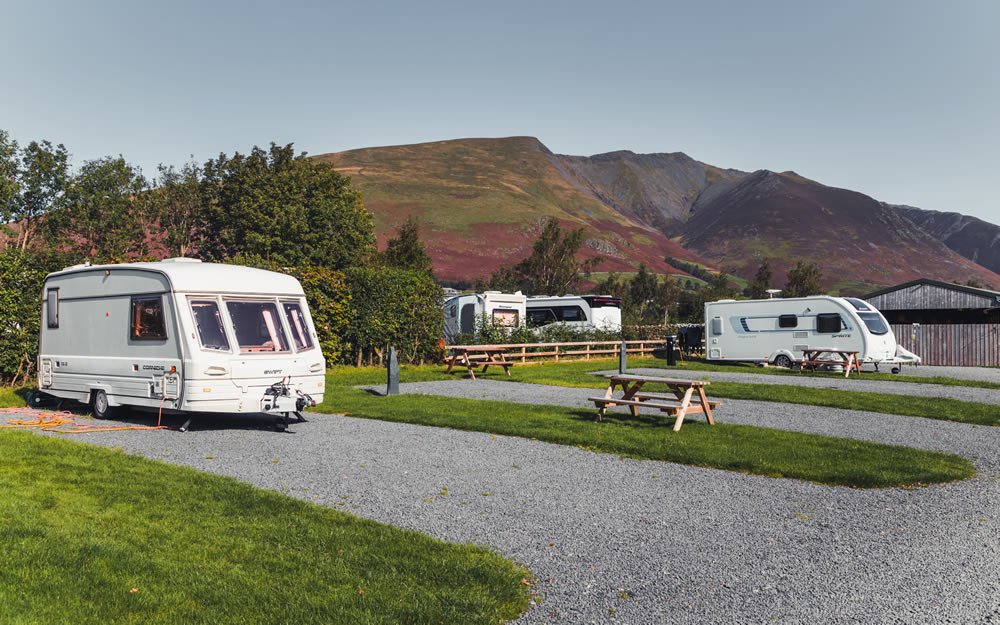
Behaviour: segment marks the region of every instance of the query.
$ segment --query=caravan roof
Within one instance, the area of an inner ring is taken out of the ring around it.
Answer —
[[[51,274],[47,278],[91,271],[118,271],[127,270],[150,271],[165,275],[175,292],[209,292],[247,294],[304,295],[303,290],[298,280],[290,276],[270,271],[245,266],[211,263],[203,263],[196,259],[168,259],[160,262],[128,263],[101,265],[76,265]]]

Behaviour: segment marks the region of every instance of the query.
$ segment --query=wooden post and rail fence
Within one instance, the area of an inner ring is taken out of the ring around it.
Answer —
[[[446,346],[447,349],[457,348],[467,352],[482,351],[502,351],[506,360],[523,364],[531,362],[542,362],[568,360],[588,360],[594,358],[614,358],[619,352],[622,341],[590,341],[547,343],[528,343],[485,345],[456,345]],[[627,355],[648,356],[657,348],[662,348],[664,343],[663,339],[625,340]]]

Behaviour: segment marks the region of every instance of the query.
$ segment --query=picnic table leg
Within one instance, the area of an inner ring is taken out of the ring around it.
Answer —
[[[642,387],[643,383],[638,381],[633,383],[632,387],[630,388],[623,384],[624,393],[622,399],[628,400],[632,400],[634,396]],[[638,417],[638,406],[633,405],[629,405],[630,412],[633,417]]]
[[[464,355],[464,363],[467,369],[469,374],[474,381],[476,379],[474,370],[474,366],[467,352]]]
[[[602,421],[603,417],[606,412],[607,404],[602,404],[598,411],[597,415],[595,420],[599,422]],[[605,395],[605,399],[611,399],[613,396],[615,384],[611,383],[607,389]]]
[[[705,391],[703,387],[699,387],[698,390],[699,397],[707,420],[710,425],[715,425],[713,414],[708,400]]]
[[[689,386],[683,397],[681,405],[678,410],[676,420],[672,430],[676,432],[680,430],[685,416],[690,403],[694,388]]]
[[[446,373],[450,373],[455,362],[457,358],[457,355],[452,355],[448,360],[448,366],[446,372]]]

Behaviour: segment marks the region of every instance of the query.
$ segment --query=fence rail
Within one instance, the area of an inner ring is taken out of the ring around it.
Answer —
[[[456,345],[447,347],[461,347],[467,349],[503,349],[508,360],[518,360],[522,363],[535,362],[570,360],[585,360],[593,358],[608,358],[618,354],[622,341],[583,341],[577,342],[543,343],[530,343],[478,345]],[[630,355],[649,355],[655,349],[663,347],[665,341],[661,339],[623,341],[626,345],[626,353]]]

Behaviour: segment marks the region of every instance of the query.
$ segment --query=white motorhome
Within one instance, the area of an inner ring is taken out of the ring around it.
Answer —
[[[184,258],[159,262],[75,266],[47,275],[43,289],[38,366],[39,389],[49,395],[91,404],[95,418],[107,418],[119,405],[208,413],[268,413],[278,415],[300,414],[303,407],[323,401],[325,363],[301,285],[291,276],[248,267],[206,263]]]
[[[591,295],[581,296],[567,295],[565,296],[532,296],[527,299],[527,322],[529,327],[542,327],[556,323],[581,330],[596,329],[616,332],[621,330],[621,299],[605,295]]]
[[[487,291],[482,293],[457,296],[446,300],[443,307],[444,315],[444,336],[449,343],[453,342],[459,334],[475,332],[477,319],[485,318],[495,324],[516,328],[524,325],[526,297],[519,291],[512,294],[506,294],[499,291]]]
[[[897,373],[900,362],[913,362],[913,355],[901,351],[885,318],[871,305],[861,299],[824,296],[756,300],[725,300],[705,303],[706,355],[709,360],[767,362],[786,367],[802,360],[803,350],[827,348],[858,352],[861,362],[889,366]]]

